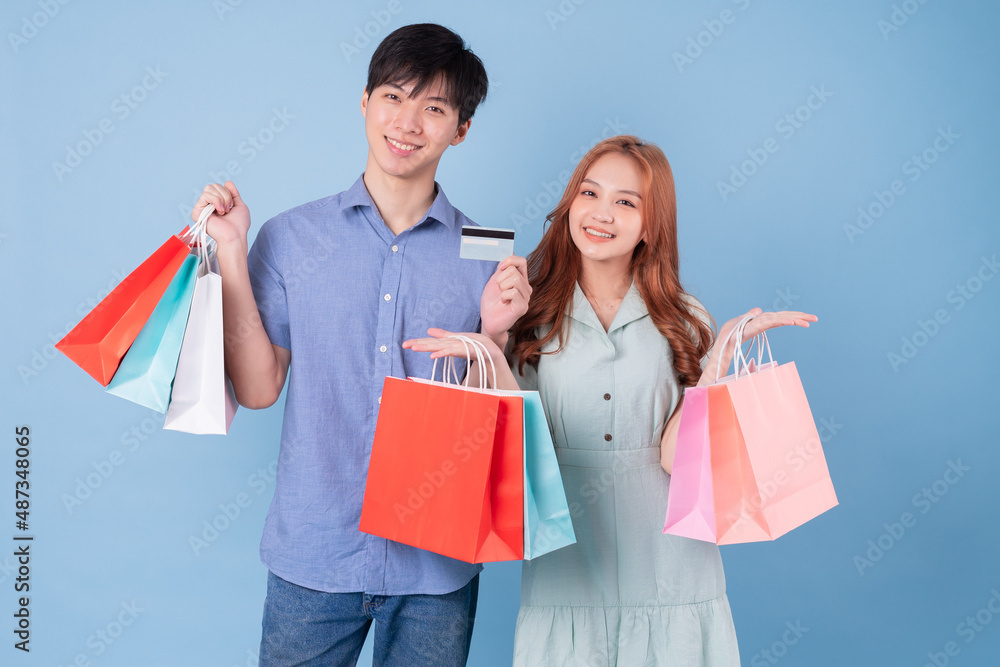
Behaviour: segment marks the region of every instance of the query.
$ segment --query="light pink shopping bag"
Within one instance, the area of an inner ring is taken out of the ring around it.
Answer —
[[[737,326],[734,353],[735,373],[708,386],[686,389],[679,430],[664,532],[724,544],[773,540],[838,504],[816,427],[795,364],[761,363],[766,334],[758,339],[758,361],[748,361],[742,350],[742,330],[749,318]]]
[[[751,512],[732,524],[735,530],[746,529],[752,521],[753,514],[759,507],[772,540],[801,525],[838,504],[819,436],[794,361],[778,366],[769,366],[740,378],[727,386],[744,437],[758,495],[751,499]]]

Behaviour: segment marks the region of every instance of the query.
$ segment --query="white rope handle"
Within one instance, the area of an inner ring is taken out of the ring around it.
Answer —
[[[763,361],[763,354],[764,348],[766,345],[769,362],[773,363],[773,357],[768,338],[765,331],[763,331],[752,339],[750,344],[745,353],[742,348],[743,334],[746,326],[752,318],[745,318],[738,326],[736,349],[734,351],[735,370],[734,374],[738,378],[746,371],[747,376],[751,373],[749,364],[750,354],[755,344],[757,347],[757,357],[756,372],[759,372]]]
[[[736,368],[738,373],[738,360],[742,350],[742,333],[746,323],[753,319],[753,316],[747,316],[740,321],[734,329],[730,331],[720,349],[724,351],[730,340],[733,336],[733,334],[737,334],[736,340],[734,341],[735,347],[733,354],[733,362],[737,363]],[[721,376],[720,374],[722,369],[721,364],[717,367],[716,382],[718,382]]]
[[[487,360],[492,371],[493,388],[497,387],[497,373],[495,364],[485,345],[469,337],[460,335],[454,335],[447,338],[458,340],[466,350],[465,358],[471,364],[475,354],[475,360],[481,369],[485,367]],[[442,364],[442,382],[448,383],[450,374],[452,384],[468,387],[469,379],[469,373],[467,372],[463,383],[459,378],[454,356],[446,356]],[[484,391],[489,388],[487,377],[484,372],[480,372],[479,383],[479,390]],[[436,358],[432,367],[431,381],[435,381],[437,364],[440,358]]]
[[[470,338],[462,336],[470,343],[483,353],[479,358],[480,368],[486,369],[481,358],[483,357],[490,362],[489,363],[492,372],[492,386],[495,390],[497,387],[497,373],[495,363],[485,345],[485,344]],[[480,377],[485,378],[484,372],[481,372]]]
[[[454,365],[453,358],[449,356],[444,358],[442,365],[442,377],[441,381],[448,384],[448,377],[450,372],[452,380],[451,384],[460,385],[461,383]],[[440,358],[435,358],[432,368],[431,381],[435,380],[437,364]],[[471,354],[468,346],[464,341],[460,341],[465,346],[467,359]]]
[[[466,359],[470,365],[472,361],[472,353],[475,353],[477,361],[481,362],[481,358],[479,350],[475,345],[470,345],[474,342],[467,337],[461,336],[449,336],[449,338],[459,340],[466,349]],[[448,357],[448,361],[456,384],[461,384],[468,388],[469,376],[467,371],[464,382],[460,382],[458,378],[457,365],[454,357]],[[482,378],[480,378],[480,391],[486,388]]]
[[[197,221],[194,226],[190,227],[182,239],[189,245],[195,248],[198,258],[198,275],[202,276],[209,271],[210,263],[215,251],[215,241],[207,234],[207,221],[215,210],[213,204],[208,204],[201,212]]]

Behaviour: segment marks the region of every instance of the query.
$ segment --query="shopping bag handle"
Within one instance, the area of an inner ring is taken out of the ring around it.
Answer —
[[[743,333],[746,326],[755,316],[747,316],[741,320],[727,336],[722,346],[723,350],[728,344],[730,339],[735,335],[733,356],[734,376],[738,379],[743,372],[750,373],[748,355],[756,343],[757,349],[757,368],[759,369],[763,360],[763,350],[766,345],[769,361],[773,364],[773,358],[766,332],[762,332],[753,338],[746,352],[743,351]],[[716,383],[720,380],[721,366],[717,368]]]
[[[737,365],[735,374],[737,378],[741,375],[743,370],[747,370],[747,374],[751,373],[748,358],[750,353],[754,346],[757,345],[757,370],[759,373],[763,360],[763,351],[766,344],[770,364],[773,363],[773,357],[766,332],[762,332],[753,338],[745,354],[742,347],[743,330],[750,320],[748,320],[742,325],[739,337],[741,342],[737,348],[742,366]]]
[[[456,367],[451,357],[447,357],[443,359],[442,368],[442,374],[441,383],[449,384],[449,373],[451,377],[450,384],[461,385],[462,383],[458,376]],[[430,380],[435,382],[437,364],[440,358],[436,358],[433,365]],[[470,351],[468,345],[462,342],[466,349],[466,356],[470,356]],[[466,387],[467,385],[467,377],[466,379]]]
[[[203,276],[208,272],[211,259],[215,252],[216,242],[207,234],[207,221],[215,210],[213,204],[208,204],[201,212],[197,221],[193,227],[189,227],[181,236],[181,240],[197,251],[198,261],[197,276]]]
[[[458,335],[448,336],[462,343],[465,348],[467,361],[473,361],[473,353],[480,368],[484,368],[487,361],[488,361],[492,371],[493,387],[496,388],[497,376],[495,364],[484,345],[466,336]],[[442,374],[442,382],[448,383],[449,374],[453,384],[468,387],[469,377],[467,373],[463,383],[459,379],[454,357],[449,356],[444,359]],[[480,373],[480,392],[488,388],[485,374]],[[435,359],[432,367],[431,382],[436,377],[437,359]]]
[[[457,336],[472,345],[477,351],[477,358],[481,368],[485,368],[483,358],[488,361],[492,372],[492,388],[497,389],[497,376],[496,365],[484,344],[468,337],[462,336]],[[481,373],[480,378],[482,383],[484,383],[485,375]]]
[[[492,370],[493,386],[495,389],[497,381],[495,365],[485,346],[477,341],[469,337],[461,335],[455,335],[450,337],[458,340],[466,346],[468,361],[472,361],[469,351],[470,345],[476,356],[476,360],[481,368],[485,368],[485,363],[484,358],[489,361]],[[480,390],[483,391],[488,388],[485,373],[480,373]],[[454,358],[449,356],[448,360],[451,364],[454,376],[457,378],[457,372],[454,371]],[[468,386],[468,373],[465,380],[465,385]]]

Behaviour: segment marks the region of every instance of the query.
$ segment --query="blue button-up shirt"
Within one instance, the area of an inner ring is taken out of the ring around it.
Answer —
[[[439,185],[433,203],[421,222],[396,237],[383,221],[360,177],[349,190],[284,212],[263,225],[249,253],[248,264],[254,294],[269,341],[292,351],[274,497],[267,516],[260,550],[262,562],[279,577],[311,589],[332,592],[366,592],[372,594],[442,594],[462,588],[482,567],[359,532],[359,522],[381,391],[385,377],[430,377],[430,355],[401,349],[405,339],[424,336],[432,325],[457,332],[478,330],[480,297],[497,264],[460,258],[461,226],[474,224],[450,204]]]

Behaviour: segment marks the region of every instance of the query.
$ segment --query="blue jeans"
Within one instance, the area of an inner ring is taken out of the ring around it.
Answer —
[[[375,620],[374,667],[423,666],[464,667],[468,658],[478,595],[478,574],[463,588],[444,595],[370,595],[362,593],[328,593],[297,586],[269,572],[262,626],[262,637],[259,660],[259,667],[352,666],[356,664],[370,626]]]

